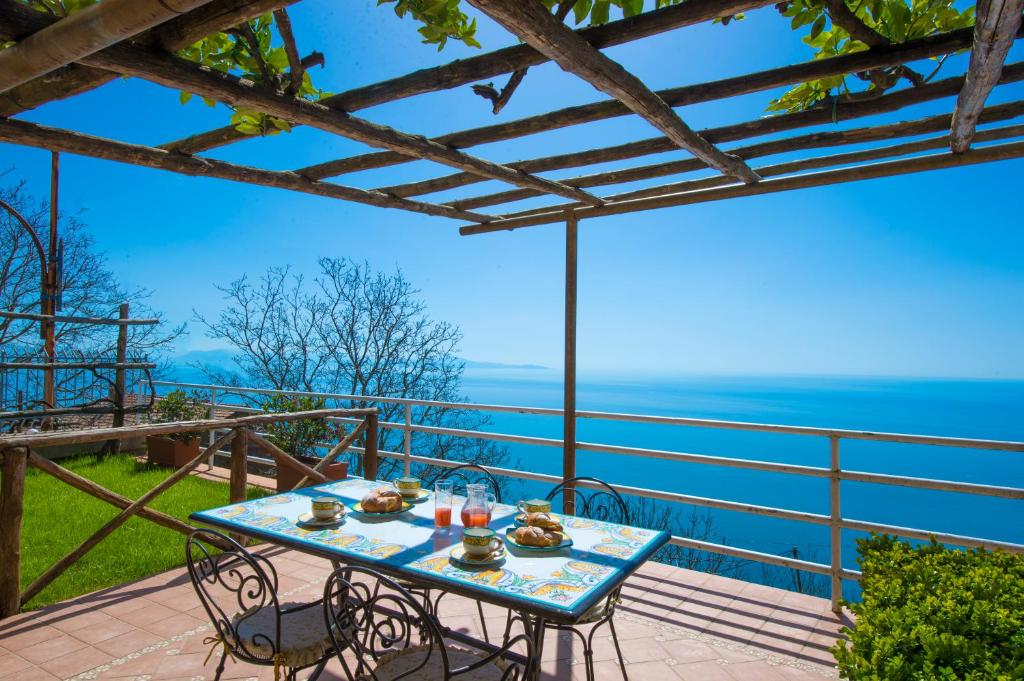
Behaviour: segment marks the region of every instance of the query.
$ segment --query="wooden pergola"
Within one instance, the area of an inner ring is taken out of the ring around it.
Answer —
[[[172,171],[294,191],[459,220],[463,236],[563,222],[566,226],[565,379],[564,475],[575,474],[576,241],[578,220],[1024,157],[1022,101],[985,106],[994,87],[1024,79],[1024,62],[1004,64],[1009,48],[1021,34],[1022,0],[978,0],[975,26],[895,44],[863,25],[856,37],[870,49],[724,79],[655,91],[601,51],[605,48],[775,4],[775,0],[692,0],[600,26],[573,31],[536,0],[468,0],[521,40],[520,44],[343,92],[314,103],[236,77],[202,68],[172,53],[206,36],[275,10],[294,76],[304,68],[283,9],[298,0],[106,0],[59,21],[30,9],[16,0],[0,0],[0,40],[17,43],[0,53],[0,141]],[[29,123],[10,116],[99,86],[120,75],[134,77],[355,140],[380,150],[287,171],[272,171],[213,159],[199,154],[248,138],[230,126],[150,147]],[[428,138],[375,123],[355,115],[360,109],[510,74],[512,89],[528,68],[551,61],[610,97],[593,103]],[[699,130],[689,127],[677,111],[679,107],[760,92],[813,80],[900,65],[971,49],[970,63],[964,74],[867,97],[836,100],[818,108]],[[471,147],[627,115],[640,116],[660,132],[656,137],[564,154],[500,163],[469,153]],[[392,166],[424,159],[453,169],[432,179],[370,189],[355,188],[329,179],[359,171]],[[956,96],[952,112],[896,123],[859,127],[847,125],[856,119]],[[537,174],[647,156],[682,148],[689,158],[551,179]],[[435,203],[418,197],[496,179],[511,186],[503,191]],[[595,193],[598,187],[710,170],[712,174],[610,195]],[[856,145],[859,149],[759,166],[751,165],[759,157]],[[480,210],[540,195],[558,199],[543,207],[504,213],[485,213]],[[835,123],[834,129],[751,143],[746,140]],[[840,0],[828,3],[834,15],[847,8]],[[1005,123],[978,132],[978,124]]]

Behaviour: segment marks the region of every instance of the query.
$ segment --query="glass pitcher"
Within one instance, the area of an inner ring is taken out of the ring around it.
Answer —
[[[496,502],[495,494],[489,492],[486,484],[466,484],[466,491],[467,497],[461,512],[461,519],[464,527],[486,527],[490,523],[494,506]]]

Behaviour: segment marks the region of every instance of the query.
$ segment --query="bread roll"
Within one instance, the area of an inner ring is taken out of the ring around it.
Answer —
[[[361,500],[361,504],[364,511],[373,513],[394,512],[402,509],[403,501],[401,495],[395,490],[388,488],[379,488],[370,492]]]
[[[542,528],[547,531],[561,532],[563,528],[561,524],[546,512],[537,512],[527,514],[525,523],[529,526]]]
[[[556,546],[562,542],[562,534],[559,532],[549,532],[539,527],[531,526],[524,526],[516,529],[513,535],[517,543],[527,546],[545,547]]]

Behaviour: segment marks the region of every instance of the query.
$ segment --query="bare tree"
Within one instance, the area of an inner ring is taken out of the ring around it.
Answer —
[[[146,305],[149,290],[122,288],[79,216],[62,214],[59,219],[59,233],[63,243],[63,306],[61,315],[96,317],[115,317],[119,304],[129,302],[134,316],[161,317]],[[0,310],[39,313],[41,264],[31,237],[18,220],[5,210],[0,210]],[[116,350],[116,336],[111,327],[58,324],[55,331],[58,356],[78,360],[113,358]],[[32,362],[44,358],[38,323],[0,318],[0,354],[8,361]],[[0,198],[20,213],[37,232],[45,252],[49,245],[49,206],[27,193],[23,182],[0,187]],[[162,325],[129,327],[129,347],[136,359],[156,359],[184,330],[184,325],[169,329]],[[109,382],[81,370],[56,372],[56,389],[61,405],[75,404],[84,394],[106,389]],[[8,375],[5,385],[34,385],[38,375]]]
[[[711,509],[699,509],[695,506],[682,507],[676,504],[640,497],[630,497],[628,503],[631,521],[638,526],[668,531],[673,535],[685,537],[696,540],[724,543],[724,539],[717,531]],[[693,570],[716,574],[739,576],[744,570],[747,562],[723,555],[667,543],[653,558],[657,561]]]
[[[404,421],[404,405],[371,402],[361,398],[367,396],[414,399],[450,403],[465,402],[460,390],[464,364],[457,355],[461,334],[457,326],[430,318],[416,288],[398,271],[391,273],[374,272],[367,264],[344,259],[321,258],[319,275],[311,282],[281,267],[271,268],[254,282],[244,277],[219,288],[228,303],[214,319],[195,314],[211,338],[225,342],[237,351],[234,370],[200,367],[216,384],[358,396],[344,402],[345,406],[379,406],[382,421]],[[502,464],[508,457],[507,450],[491,442],[415,432],[412,445],[414,452],[439,458],[488,465]],[[489,423],[485,416],[453,406],[414,407],[413,421],[423,425],[475,430]],[[382,429],[378,447],[385,451],[402,451],[403,433],[387,428]],[[381,460],[380,476],[393,477],[401,463],[391,459]],[[420,472],[429,479],[438,471],[424,467]]]

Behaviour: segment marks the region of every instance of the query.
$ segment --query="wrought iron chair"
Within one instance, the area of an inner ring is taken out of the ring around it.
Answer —
[[[327,580],[323,597],[325,626],[331,633],[336,650],[349,650],[352,654],[339,657],[348,677],[365,681],[515,681],[525,677],[523,667],[508,660],[514,646],[525,645],[527,660],[531,659],[532,642],[523,634],[506,641],[502,647],[487,653],[446,644],[441,627],[419,600],[394,580],[367,568],[351,566],[336,570]]]
[[[334,640],[325,628],[320,600],[309,603],[278,602],[278,575],[270,561],[263,556],[249,552],[225,534],[207,529],[197,529],[190,534],[186,543],[186,562],[191,581],[216,631],[206,642],[211,644],[210,657],[221,647],[221,654],[214,679],[220,679],[227,657],[257,665],[274,666],[276,680],[281,672],[290,681],[294,681],[298,671],[316,666],[310,679],[316,678],[336,650]],[[228,548],[222,551],[214,550],[215,546]]]
[[[602,521],[627,525],[631,524],[629,507],[617,490],[607,483],[597,478],[582,476],[569,479],[554,487],[545,498],[551,502],[559,497],[572,499],[576,516]],[[586,677],[589,681],[594,681],[593,640],[596,633],[602,626],[608,624],[624,680],[628,681],[626,666],[613,621],[615,607],[620,599],[621,587],[596,605],[574,625],[546,623],[545,627],[571,632],[583,642]],[[514,624],[521,617],[510,612],[507,619],[504,639],[508,638]],[[581,629],[580,625],[590,628],[588,633]],[[587,485],[582,488],[579,483]]]

